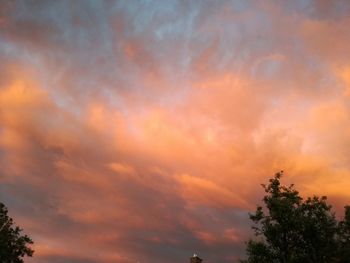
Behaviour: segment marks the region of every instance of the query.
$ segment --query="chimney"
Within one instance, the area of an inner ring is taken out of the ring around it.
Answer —
[[[202,263],[203,260],[200,258],[195,254],[194,253],[193,257],[190,258],[190,263]]]

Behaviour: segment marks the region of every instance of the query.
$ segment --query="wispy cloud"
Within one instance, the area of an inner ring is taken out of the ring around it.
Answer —
[[[243,255],[244,241],[250,233],[247,213],[262,197],[260,184],[280,169],[286,170],[285,180],[296,184],[303,194],[328,194],[338,207],[349,200],[350,168],[348,154],[350,118],[349,102],[349,67],[350,22],[347,16],[350,6],[347,1],[308,1],[278,2],[224,1],[124,1],[108,2],[85,1],[71,2],[63,1],[49,2],[1,1],[0,15],[0,199],[7,204],[13,217],[35,240],[35,262],[185,262],[194,251],[198,252],[209,262],[231,262]]]

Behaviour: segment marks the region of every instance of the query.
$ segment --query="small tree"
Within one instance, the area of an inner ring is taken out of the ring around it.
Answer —
[[[0,263],[23,263],[23,256],[32,256],[34,252],[28,245],[33,244],[31,238],[26,235],[21,235],[22,229],[14,225],[13,219],[8,216],[8,211],[4,204],[0,202]]]
[[[345,220],[338,224],[332,211],[326,197],[314,197],[303,200],[295,189],[293,185],[287,186],[281,185],[280,180],[283,172],[279,172],[270,180],[268,185],[262,185],[265,190],[266,194],[263,199],[264,207],[258,206],[254,214],[250,214],[250,218],[254,223],[253,227],[257,239],[248,241],[247,246],[247,251],[248,259],[240,262],[253,263],[319,263],[342,262],[350,262],[350,261],[340,261],[339,248],[342,247],[344,256],[349,244],[350,228],[350,208],[347,209]],[[340,239],[343,239],[341,247],[340,244]]]

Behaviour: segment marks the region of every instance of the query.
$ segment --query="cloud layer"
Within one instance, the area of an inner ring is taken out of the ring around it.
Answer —
[[[0,5],[0,200],[7,205],[12,216],[35,240],[35,257],[27,262],[122,262],[186,262],[193,252],[199,253],[207,262],[234,262],[244,255],[244,241],[251,235],[248,213],[262,197],[261,184],[279,170],[286,170],[285,183],[293,182],[303,194],[328,195],[338,209],[349,202],[350,172],[349,152],[350,138],[350,25],[348,1],[219,1],[76,1],[4,1]]]

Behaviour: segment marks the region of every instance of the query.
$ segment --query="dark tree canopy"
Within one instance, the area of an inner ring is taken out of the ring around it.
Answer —
[[[266,193],[263,199],[264,207],[258,206],[254,214],[250,214],[250,218],[254,223],[253,227],[256,238],[247,242],[247,251],[248,259],[240,262],[249,263],[343,263],[350,262],[350,207],[346,205],[344,219],[338,222],[336,218],[331,206],[327,204],[327,198],[315,196],[311,198],[303,199],[293,185],[287,186],[281,185],[280,180],[283,172],[279,172],[270,180],[268,185],[262,185]]]
[[[13,219],[8,216],[8,211],[4,204],[0,202],[0,263],[23,263],[23,256],[32,256],[34,252],[29,245],[34,244],[30,237],[21,234],[22,230],[17,226],[14,225]]]

